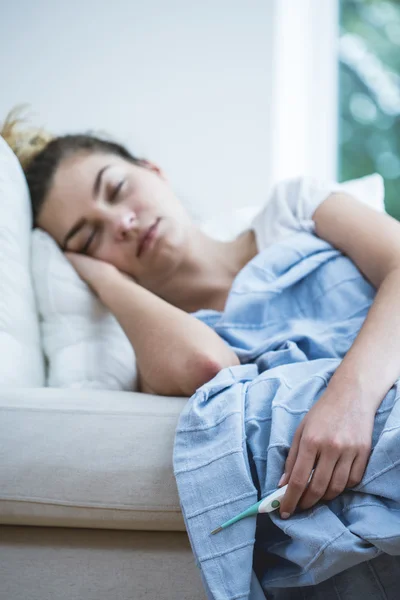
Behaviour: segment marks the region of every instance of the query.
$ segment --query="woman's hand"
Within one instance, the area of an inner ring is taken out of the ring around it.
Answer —
[[[297,429],[285,465],[285,472],[279,483],[280,487],[288,483],[288,487],[281,502],[280,513],[282,518],[288,518],[293,512],[298,504],[301,509],[308,509],[321,500],[331,500],[348,488],[354,487],[362,480],[370,454],[375,413],[366,407],[361,398],[357,396],[345,401],[332,391],[329,387],[307,414]],[[314,467],[314,473],[307,488],[307,482]]]
[[[99,284],[104,282],[105,278],[110,274],[118,273],[118,270],[113,265],[78,253],[66,252],[65,255],[79,275],[93,290],[96,293],[98,293]]]

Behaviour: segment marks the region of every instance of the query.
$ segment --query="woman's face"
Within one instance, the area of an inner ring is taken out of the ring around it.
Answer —
[[[63,161],[56,172],[53,182],[39,215],[38,225],[52,236],[64,250],[85,254],[112,264],[122,271],[132,276],[145,287],[153,288],[172,275],[182,259],[192,224],[189,216],[175,195],[161,170],[153,164],[146,161],[141,167],[115,155],[98,153],[78,153]]]

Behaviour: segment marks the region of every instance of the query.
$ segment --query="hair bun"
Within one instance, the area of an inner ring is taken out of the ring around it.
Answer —
[[[5,120],[0,127],[0,134],[5,140],[17,156],[24,171],[36,155],[43,150],[54,137],[43,129],[41,128],[30,127],[25,125],[28,119],[22,115],[28,106],[23,105],[14,107],[8,114]]]

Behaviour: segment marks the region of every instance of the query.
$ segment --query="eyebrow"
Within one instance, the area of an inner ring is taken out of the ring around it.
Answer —
[[[111,165],[107,165],[100,169],[96,177],[93,187],[93,197],[96,198],[98,194],[100,189],[102,176],[106,169],[110,168]]]
[[[63,241],[62,246],[62,250],[65,251],[68,243],[72,237],[74,237],[87,222],[86,218],[81,218],[69,231],[66,235]],[[95,179],[93,187],[92,192],[94,199],[97,197],[101,186],[101,182],[103,174],[111,165],[106,165],[99,170]]]

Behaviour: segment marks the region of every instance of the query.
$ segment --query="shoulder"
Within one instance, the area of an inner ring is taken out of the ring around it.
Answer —
[[[312,217],[319,205],[332,193],[338,190],[339,186],[337,183],[320,181],[312,177],[297,177],[280,181],[274,185],[265,203],[252,222],[252,227],[255,233],[258,247],[261,250],[283,237],[297,232],[301,230],[314,231],[314,224]]]

